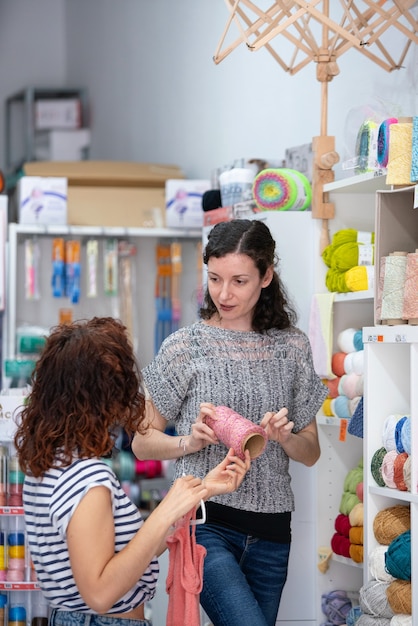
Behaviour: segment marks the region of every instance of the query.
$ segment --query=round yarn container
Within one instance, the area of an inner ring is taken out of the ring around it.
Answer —
[[[288,211],[286,210],[301,211],[305,210],[310,206],[312,199],[312,190],[309,181],[305,175],[295,170],[287,168],[267,168],[258,173],[254,179],[252,191],[257,208],[262,211]]]
[[[255,459],[264,452],[267,442],[267,435],[265,430],[260,426],[245,418],[226,406],[217,406],[215,412],[216,414],[215,419],[205,415],[205,423],[212,428],[218,438],[226,447],[234,449],[236,455],[243,459],[245,458],[245,450],[249,449],[251,460]]]
[[[388,585],[387,594],[389,603],[394,612],[398,614],[412,614],[412,589],[411,582],[399,579],[396,579]]]
[[[390,605],[387,596],[387,590],[390,584],[390,583],[374,580],[370,580],[361,587],[359,593],[359,604],[364,614],[366,614],[390,619],[394,615],[394,611]]]
[[[409,506],[400,504],[389,507],[378,512],[375,517],[373,523],[373,529],[376,540],[383,545],[389,545],[398,536],[408,530],[410,530],[410,510]]]
[[[389,545],[385,555],[385,565],[388,572],[395,578],[405,580],[411,580],[411,531],[407,530],[392,541]]]

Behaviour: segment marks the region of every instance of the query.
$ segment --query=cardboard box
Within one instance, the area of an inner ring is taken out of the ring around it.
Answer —
[[[174,228],[203,228],[203,218],[202,199],[203,193],[211,188],[211,182],[208,180],[184,180],[170,179],[166,181],[166,221],[167,227]]]
[[[35,112],[34,111],[35,125],[36,130],[46,129],[63,128],[69,128],[73,129],[81,127],[81,103],[79,99],[75,98],[61,99],[51,99],[37,99],[34,104]]]
[[[91,134],[90,129],[83,128],[72,130],[52,130],[37,132],[34,141],[34,156],[36,160],[59,161],[78,161],[87,159],[88,157],[91,139]]]
[[[63,177],[24,176],[19,179],[17,188],[18,200],[18,218],[20,224],[67,225],[67,179]]]
[[[32,162],[24,164],[24,172],[29,175],[50,176],[65,176],[68,180],[68,205],[67,220],[69,225],[116,227],[165,227],[165,181],[170,178],[183,178],[183,173],[179,167],[170,165],[116,161],[91,161],[74,162],[66,161]]]

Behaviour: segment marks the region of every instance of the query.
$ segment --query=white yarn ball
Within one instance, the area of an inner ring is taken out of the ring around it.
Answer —
[[[385,554],[389,546],[383,545],[377,545],[371,552],[369,556],[369,567],[371,576],[376,580],[382,582],[391,582],[395,580],[393,576],[389,573],[387,571],[385,567]]]

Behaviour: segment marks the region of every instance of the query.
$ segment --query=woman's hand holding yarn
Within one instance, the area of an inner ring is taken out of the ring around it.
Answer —
[[[286,443],[290,439],[294,425],[294,422],[288,420],[288,409],[284,407],[277,412],[267,412],[264,416],[260,424],[266,431],[269,440],[272,440],[282,444]]]
[[[192,425],[191,434],[187,439],[187,446],[186,453],[196,452],[211,444],[218,444],[219,441],[212,428],[205,423],[205,416],[215,417],[215,413],[216,407],[210,403],[201,403],[200,407],[200,411],[195,423]]]

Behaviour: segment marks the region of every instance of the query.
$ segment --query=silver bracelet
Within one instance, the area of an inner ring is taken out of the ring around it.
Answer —
[[[178,444],[178,448],[183,448],[184,452],[186,448],[186,441],[184,437],[181,437]]]

